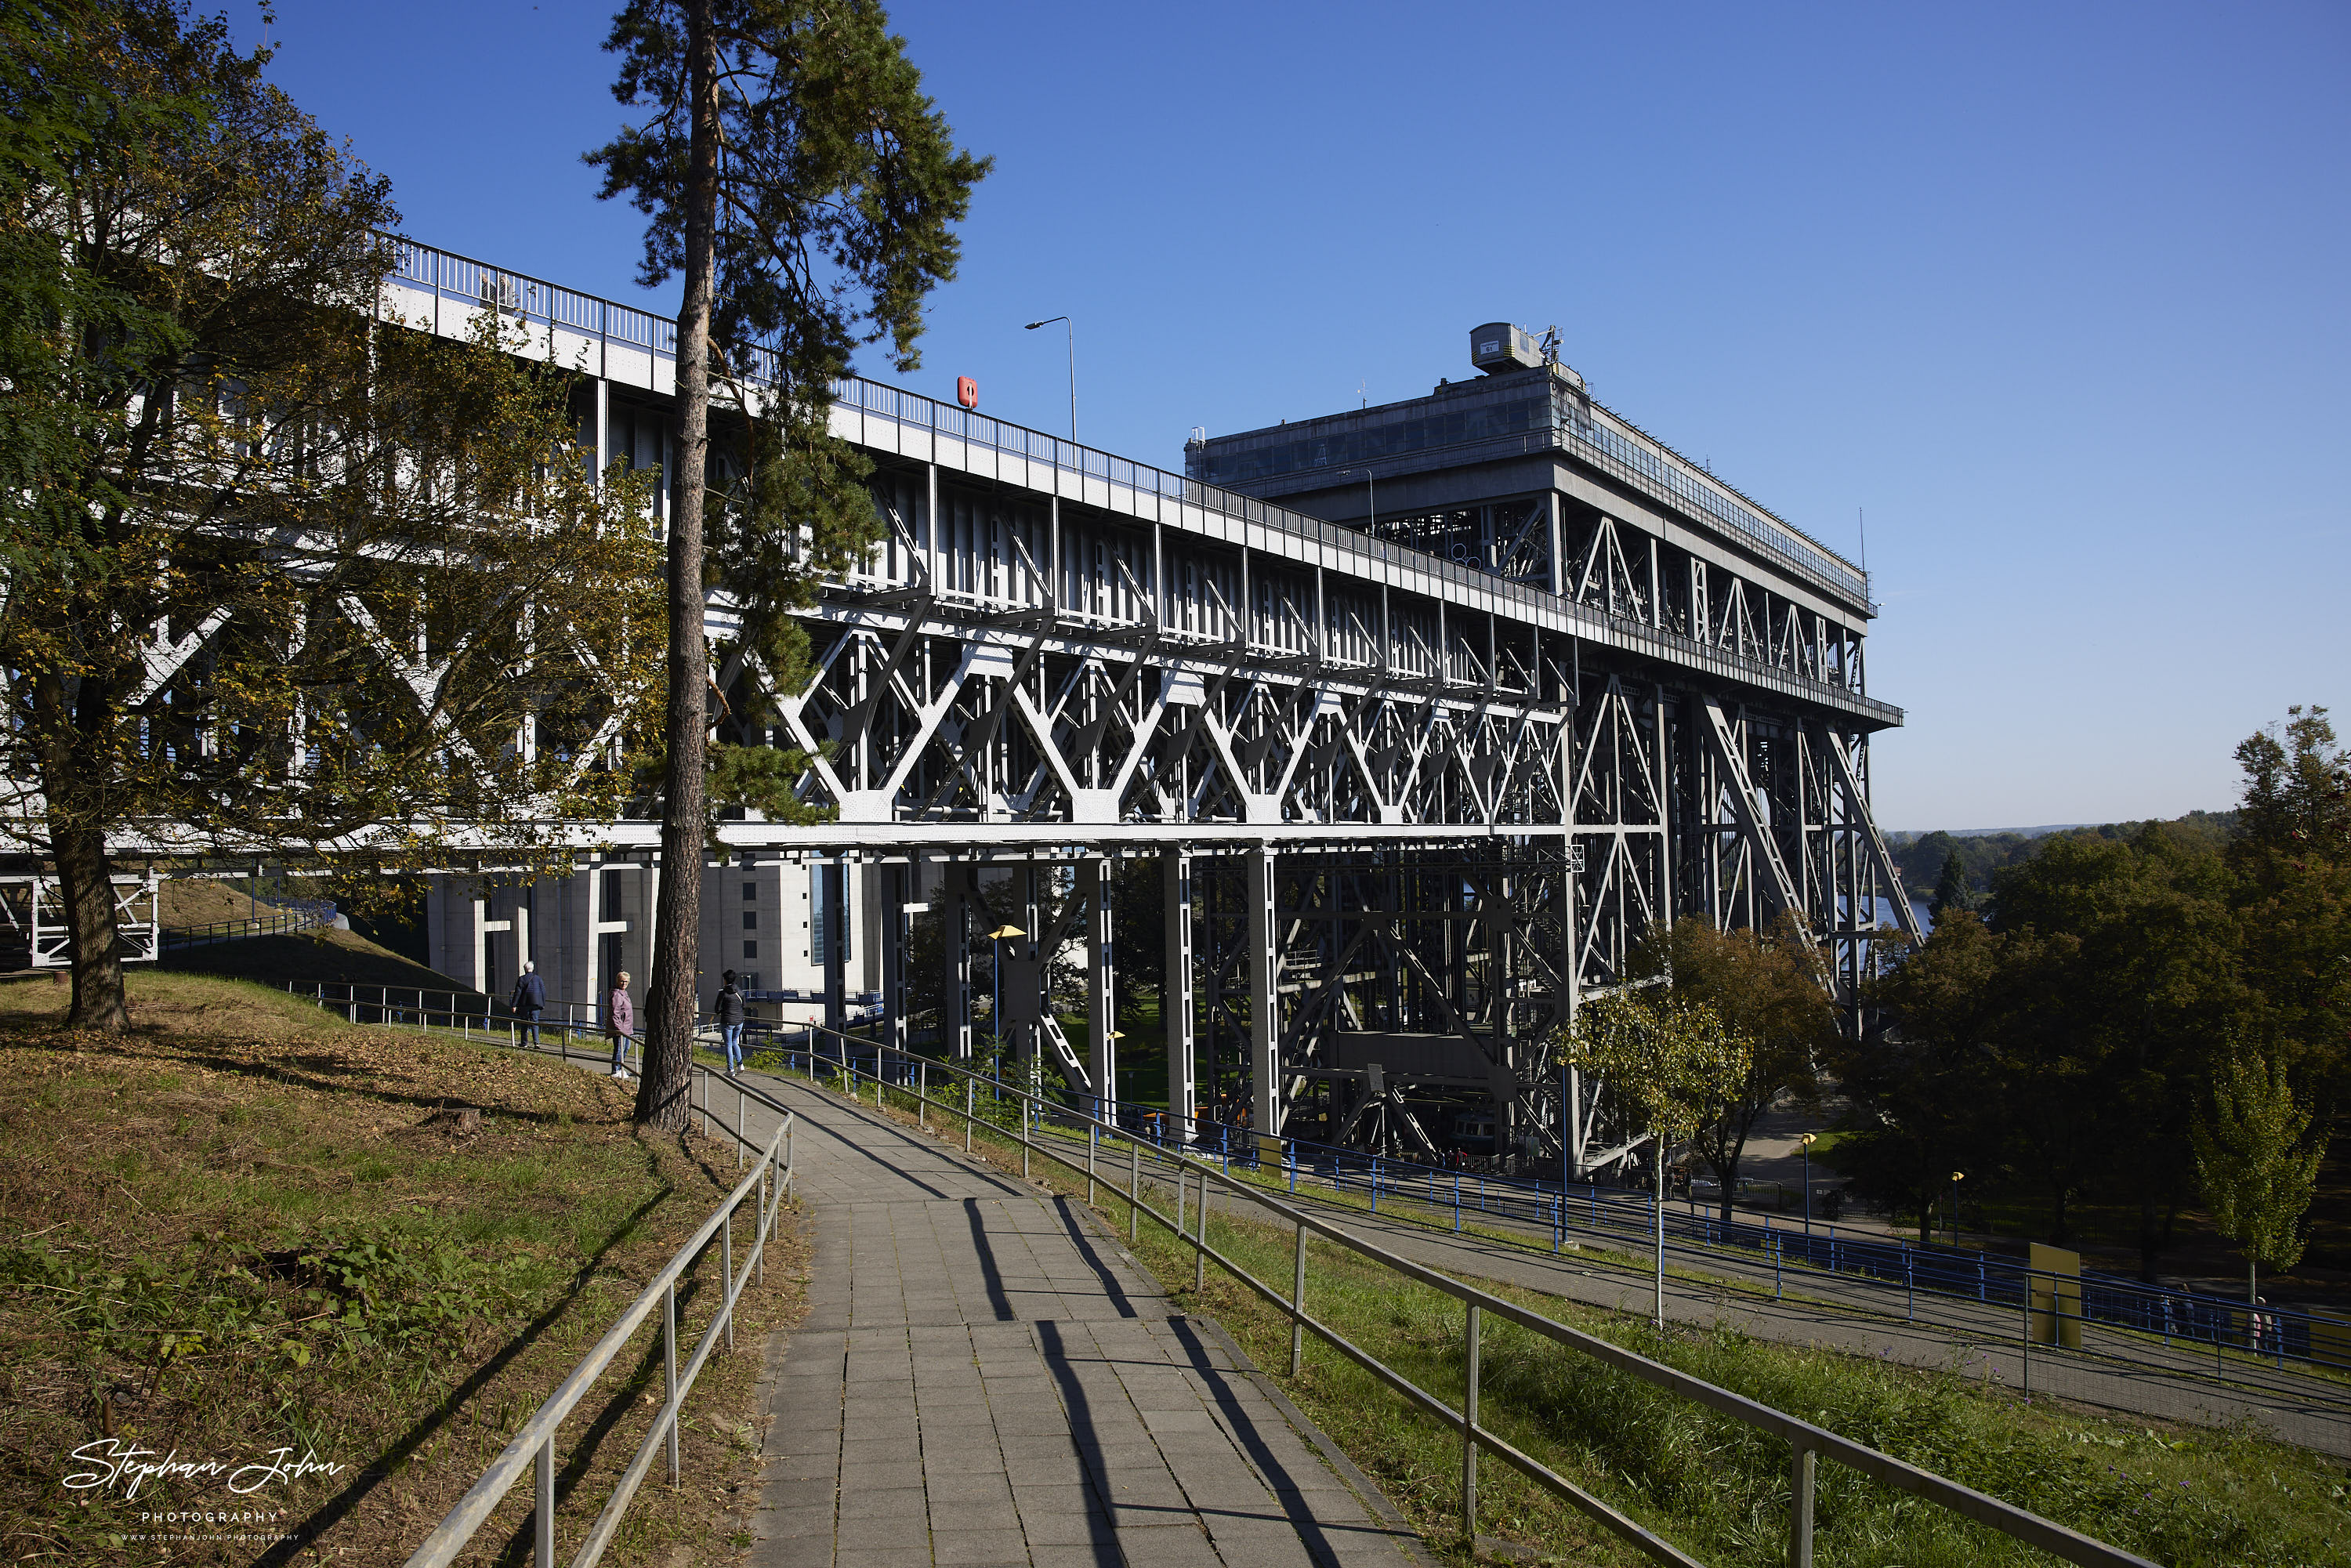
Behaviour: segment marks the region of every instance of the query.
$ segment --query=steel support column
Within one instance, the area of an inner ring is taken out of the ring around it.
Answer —
[[[1161,1015],[1165,1035],[1169,1115],[1179,1136],[1188,1143],[1194,1137],[1198,1112],[1196,1054],[1196,1009],[1193,967],[1193,909],[1192,857],[1179,850],[1162,853],[1165,924],[1165,977],[1162,990]]]
[[[938,914],[943,965],[941,997],[942,1043],[957,1061],[969,1062],[974,1053],[971,934],[972,912],[977,901],[977,869],[964,863],[947,862],[942,869],[941,894]]]
[[[1088,1067],[1098,1114],[1114,1105],[1118,1098],[1115,969],[1112,862],[1095,855],[1080,862],[1076,894],[1086,903],[1085,953],[1089,1017]]]
[[[1280,1045],[1279,919],[1276,904],[1276,852],[1271,846],[1259,846],[1245,852],[1246,956],[1249,992],[1249,1079],[1252,1097],[1251,1129],[1263,1140],[1280,1135],[1281,1118]]]

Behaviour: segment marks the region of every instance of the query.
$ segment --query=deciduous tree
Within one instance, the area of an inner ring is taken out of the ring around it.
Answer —
[[[1928,1207],[1952,1169],[1970,1166],[1997,1123],[1991,1052],[2003,1011],[1998,1000],[2003,944],[1974,915],[1961,912],[1938,924],[1923,946],[1912,952],[1870,992],[1877,1022],[1840,1051],[1837,1079],[1850,1104],[1836,1157],[1861,1193],[1895,1209],[1916,1207],[1925,1237]]]
[[[1668,1146],[1722,1117],[1745,1089],[1753,1063],[1753,1045],[1710,1004],[1656,987],[1638,987],[1603,994],[1580,1008],[1560,1047],[1572,1066],[1598,1078],[1635,1124],[1652,1132],[1656,1207],[1655,1212],[1656,1325],[1663,1327],[1665,1164]]]
[[[2289,1269],[2301,1259],[2304,1243],[2301,1224],[2314,1197],[2325,1144],[2309,1136],[2313,1117],[2292,1092],[2284,1064],[2240,1050],[2222,1060],[2210,1082],[2210,1114],[2197,1116],[2192,1138],[2197,1175],[2219,1234],[2238,1244],[2248,1262],[2248,1305],[2258,1301],[2258,1268]]]
[[[323,855],[349,869],[412,869],[456,845],[509,859],[553,850],[545,825],[567,813],[608,816],[627,782],[613,756],[639,694],[653,556],[628,486],[602,486],[573,444],[566,378],[515,360],[487,315],[472,342],[445,342],[379,319],[390,192],[261,78],[266,55],[239,55],[218,21],[192,23],[175,0],[9,6],[7,67],[0,86],[0,515],[7,577],[0,643],[17,795],[0,822],[58,872],[72,943],[75,1025],[120,1029],[126,1018],[111,878],[120,843],[149,855]]]
[[[1709,1007],[1751,1046],[1749,1066],[1717,1115],[1696,1127],[1691,1143],[1719,1182],[1723,1218],[1731,1218],[1740,1168],[1752,1128],[1763,1113],[1786,1100],[1816,1104],[1821,1093],[1820,1070],[1837,1041],[1837,1009],[1823,980],[1821,961],[1792,919],[1785,915],[1766,930],[1718,931],[1705,920],[1685,917],[1642,948],[1634,965],[1638,973],[1668,975],[1673,994]]]

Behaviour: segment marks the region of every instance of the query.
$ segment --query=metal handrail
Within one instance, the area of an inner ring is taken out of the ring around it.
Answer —
[[[554,1492],[555,1443],[561,1424],[618,1356],[658,1304],[663,1310],[666,1399],[572,1562],[572,1568],[592,1568],[609,1544],[662,1444],[666,1443],[672,1485],[679,1481],[678,1425],[681,1406],[722,1333],[731,1348],[736,1303],[746,1283],[764,1277],[764,1253],[778,1212],[796,1174],[792,1155],[795,1114],[762,1093],[757,1096],[781,1113],[783,1118],[750,1171],[622,1313],[410,1557],[405,1568],[444,1568],[465,1548],[519,1479],[526,1464],[536,1464],[535,1560],[538,1568],[555,1568]],[[715,1237],[723,1239],[724,1298],[682,1375],[677,1363],[676,1284],[698,1260]],[[739,1272],[733,1266],[733,1224],[736,1213],[757,1191],[758,1229],[751,1251]],[[707,1073],[696,1069],[705,1082],[705,1104],[696,1108],[706,1124],[729,1134],[740,1147],[752,1146],[738,1129],[728,1129],[707,1110]]]
[[[276,916],[259,916],[207,923],[192,926],[164,925],[159,929],[160,946],[165,951],[213,945],[221,942],[325,927],[330,925],[335,914],[331,903],[311,907],[296,907]]]
[[[1130,1213],[1149,1216],[1196,1252],[1196,1280],[1211,1260],[1292,1322],[1292,1375],[1299,1371],[1302,1333],[1311,1333],[1463,1437],[1463,1531],[1474,1538],[1477,1512],[1474,1461],[1480,1448],[1492,1453],[1656,1560],[1683,1568],[1702,1568],[1695,1560],[1478,1422],[1479,1315],[1488,1312],[1647,1383],[1699,1403],[1790,1443],[1792,1494],[1789,1558],[1792,1566],[1811,1564],[1815,1458],[1824,1456],[1879,1482],[1907,1491],[2085,1568],[2155,1568],[2148,1561],[2067,1527],[1589,1334],[1404,1258],[1205,1163],[1147,1144],[1114,1124],[955,1065],[818,1028],[844,1041],[841,1061],[826,1062],[851,1078],[871,1077],[878,1101],[886,1081],[862,1072],[849,1060],[851,1044],[900,1058],[916,1077],[917,1088],[885,1085],[974,1124],[970,1091],[982,1082],[1023,1103],[1019,1133],[987,1122],[994,1134],[1019,1144],[1025,1166],[1033,1152],[1092,1182],[1101,1179],[1096,1156],[1102,1134],[1129,1145]],[[1305,1242],[1310,1232],[1465,1303],[1468,1312],[1464,1351],[1467,1398],[1459,1410],[1420,1387],[1304,1309]],[[1211,1181],[1294,1227],[1296,1252],[1290,1294],[1260,1281],[1207,1242],[1206,1194]],[[1139,1155],[1145,1146],[1176,1169],[1178,1211],[1172,1217],[1143,1200]],[[1089,1129],[1085,1163],[1028,1137],[1031,1108]],[[966,1081],[966,1106],[934,1100],[927,1092],[927,1071],[935,1067]],[[1183,1228],[1183,1189],[1187,1176],[1199,1184],[1203,1197],[1193,1234]]]
[[[2246,1355],[2282,1368],[2290,1361],[2351,1370],[2351,1322],[2318,1312],[2139,1281],[2089,1268],[2075,1275],[2032,1270],[2025,1261],[1981,1249],[1913,1243],[1898,1236],[1874,1237],[1834,1228],[1801,1229],[1793,1218],[1721,1218],[1694,1209],[1686,1215],[1668,1207],[1662,1221],[1672,1245],[1683,1249],[1729,1250],[1762,1261],[1822,1270],[1842,1281],[1913,1297],[1923,1294],[1996,1305],[2027,1305],[2033,1291],[2061,1281],[2083,1298],[2077,1321],[2114,1331]],[[1492,1218],[1546,1228],[1557,1248],[1571,1228],[1601,1237],[1613,1230],[1646,1240],[1657,1227],[1657,1197],[1646,1187],[1613,1187],[1433,1166],[1407,1155],[1382,1155],[1284,1136],[1285,1167],[1319,1177],[1334,1192],[1368,1192],[1374,1212],[1384,1196],[1443,1209],[1450,1197],[1458,1232],[1465,1207],[1459,1183],[1478,1183],[1476,1210]],[[1247,1127],[1202,1116],[1192,1119],[1198,1145],[1250,1149],[1255,1138]],[[2109,1354],[2128,1365],[2148,1364]]]

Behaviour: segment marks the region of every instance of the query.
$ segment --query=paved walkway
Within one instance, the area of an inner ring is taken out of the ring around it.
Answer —
[[[794,1155],[817,1237],[810,1315],[773,1369],[760,1506],[753,1520],[753,1568],[1411,1568],[1425,1563],[1416,1542],[1359,1475],[1343,1480],[1213,1326],[1176,1313],[1141,1269],[1076,1207],[874,1114],[789,1080],[758,1079],[759,1086],[800,1112]]]

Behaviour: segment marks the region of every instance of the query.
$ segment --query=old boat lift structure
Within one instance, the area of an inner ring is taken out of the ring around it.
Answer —
[[[1917,932],[1869,806],[1869,737],[1903,716],[1865,689],[1868,582],[1859,570],[1596,403],[1552,350],[1504,323],[1471,334],[1479,376],[1417,399],[1190,444],[1180,476],[862,379],[840,386],[832,427],[872,459],[882,542],[806,614],[816,673],[807,689],[769,694],[778,724],[738,738],[822,751],[801,791],[838,817],[821,828],[727,821],[730,867],[705,866],[705,990],[738,933],[797,886],[808,901],[804,967],[837,1024],[870,992],[893,1040],[910,1035],[913,950],[934,954],[946,1049],[971,1056],[977,997],[1001,993],[1000,1030],[1092,1103],[1120,1102],[1116,886],[1136,898],[1138,857],[1156,864],[1171,1124],[1435,1151],[1468,1132],[1507,1156],[1583,1166],[1611,1151],[1605,1101],[1563,1077],[1542,1040],[1593,990],[1612,985],[1645,928],[1688,914],[1730,926],[1795,915],[1849,1000],[1871,968],[1881,914]],[[580,422],[605,461],[663,462],[672,419],[674,324],[452,254],[403,242],[387,308],[454,336],[487,303],[527,329],[538,351],[586,371]],[[563,886],[503,890],[454,878],[434,898],[435,959],[486,987],[501,946],[559,967],[559,992],[592,998],[615,968],[645,964],[658,825],[615,821]],[[1080,953],[1092,1028],[1073,1044],[1047,997],[1056,952]],[[988,943],[988,909],[1014,908],[1022,936]],[[759,672],[737,666],[721,682],[748,698]]]

